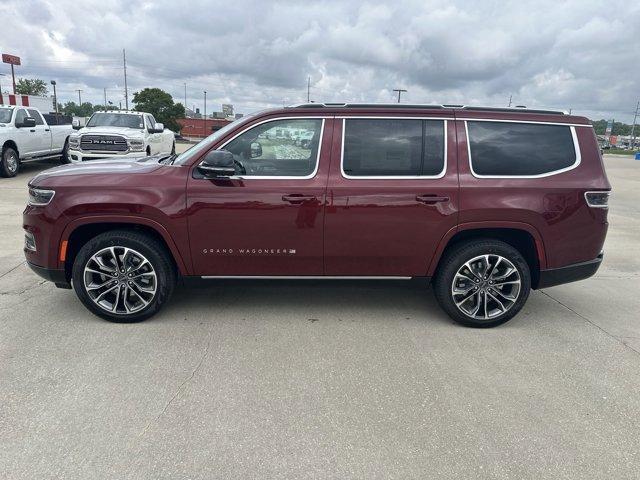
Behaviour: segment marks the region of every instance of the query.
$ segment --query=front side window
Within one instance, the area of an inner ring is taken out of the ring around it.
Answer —
[[[18,125],[22,124],[24,121],[28,116],[26,110],[22,109],[21,109],[17,111],[16,115],[15,124]]]
[[[402,119],[389,119],[345,119],[343,171],[347,177],[388,176],[437,176],[444,171],[444,120]]]
[[[571,127],[564,125],[555,125],[507,122],[467,121],[471,165],[474,173],[481,176],[534,176],[547,174],[568,168],[576,164],[578,160]]]
[[[236,161],[236,174],[244,176],[281,176],[304,177],[312,175],[316,170],[323,123],[323,119],[288,119],[268,122],[249,129],[222,148],[232,153]]]

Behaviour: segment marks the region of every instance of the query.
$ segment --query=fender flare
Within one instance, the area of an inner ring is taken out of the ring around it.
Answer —
[[[546,254],[542,237],[537,229],[532,225],[524,222],[498,221],[482,221],[478,222],[471,222],[463,223],[451,228],[441,239],[433,255],[427,272],[427,276],[432,277],[447,245],[454,235],[462,231],[474,230],[490,228],[495,229],[500,229],[500,228],[526,231],[533,237],[540,268],[541,270],[546,269],[547,263]]]
[[[58,251],[63,241],[68,241],[71,235],[78,227],[91,224],[110,223],[125,223],[135,225],[143,225],[152,229],[158,233],[163,239],[167,245],[175,261],[179,271],[183,275],[188,275],[189,273],[181,253],[170,234],[163,225],[149,218],[132,215],[120,215],[116,216],[104,215],[94,215],[90,216],[86,216],[74,219],[65,226],[56,251]]]

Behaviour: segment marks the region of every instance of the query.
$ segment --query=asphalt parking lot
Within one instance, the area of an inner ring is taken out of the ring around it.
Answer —
[[[595,278],[533,293],[521,314],[505,325],[488,331],[458,327],[439,309],[430,291],[400,282],[301,282],[217,281],[202,289],[180,288],[162,313],[146,323],[127,325],[110,324],[91,315],[69,290],[60,290],[36,276],[23,264],[21,214],[26,200],[26,182],[49,163],[26,165],[17,177],[0,181],[0,479],[20,479],[407,478],[639,478],[640,464],[640,162],[628,157],[607,156],[605,162],[614,189],[604,264]]]

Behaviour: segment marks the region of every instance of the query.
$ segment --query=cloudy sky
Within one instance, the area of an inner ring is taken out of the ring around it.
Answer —
[[[187,107],[203,107],[203,90],[207,91],[207,111],[220,110],[220,103],[234,103],[237,112],[245,113],[266,107],[306,101],[308,76],[311,83],[311,100],[320,101],[395,102],[393,88],[406,88],[403,101],[415,103],[455,103],[506,106],[511,95],[514,104],[565,109],[594,118],[613,118],[631,123],[636,102],[640,97],[640,2],[636,0],[472,1],[432,0],[372,2],[340,1],[336,2],[160,0],[137,2],[129,0],[1,0],[0,50],[23,58],[17,75],[57,80],[60,101],[77,100],[77,89],[82,89],[82,99],[101,104],[105,86],[109,101],[124,103],[122,48],[126,48],[130,92],[154,85],[169,91],[177,101],[184,101],[184,85],[187,84]],[[8,88],[10,76],[0,77],[4,91]],[[10,74],[9,66],[0,64],[0,73]]]

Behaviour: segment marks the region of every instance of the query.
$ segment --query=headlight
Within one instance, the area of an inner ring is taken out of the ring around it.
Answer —
[[[54,196],[56,192],[52,190],[48,190],[33,188],[29,188],[29,193],[28,204],[32,206],[44,206],[49,204]]]
[[[131,151],[143,151],[144,149],[144,141],[141,139],[128,139],[128,144]]]
[[[80,137],[77,135],[71,135],[69,138],[69,147],[74,148],[78,148],[80,143]]]

